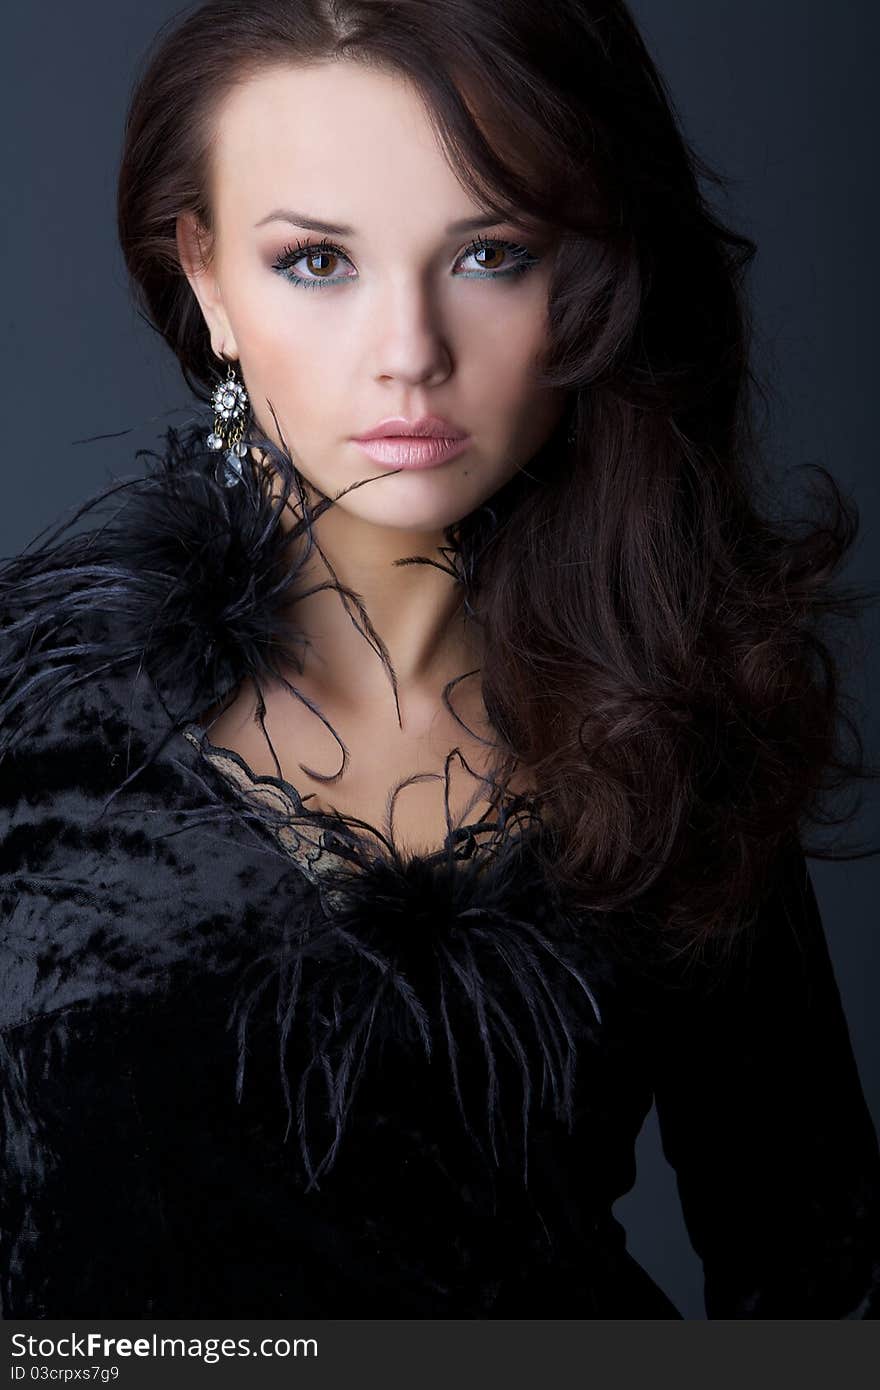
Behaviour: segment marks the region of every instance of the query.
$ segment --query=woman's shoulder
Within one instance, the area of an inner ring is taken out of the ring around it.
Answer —
[[[280,523],[281,505],[255,484],[230,490],[215,478],[216,456],[205,446],[205,429],[194,423],[182,429],[168,428],[159,449],[146,452],[147,466],[95,491],[47,537],[0,564],[0,717],[8,717],[11,709],[30,715],[50,691],[52,700],[80,685],[125,670],[148,670],[155,687],[179,722],[217,701],[248,676],[266,676],[282,641],[295,649],[304,637],[291,616],[290,592],[299,577],[294,540]],[[13,736],[0,731],[0,753]],[[99,684],[84,699],[103,693]]]

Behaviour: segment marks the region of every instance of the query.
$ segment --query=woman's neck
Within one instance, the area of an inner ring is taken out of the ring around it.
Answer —
[[[394,708],[393,685],[381,652],[383,647],[395,675],[399,698],[417,708],[440,700],[443,687],[454,678],[480,667],[480,635],[474,623],[466,618],[462,585],[450,572],[441,548],[446,543],[443,532],[417,532],[373,524],[334,505],[312,522],[315,543],[298,576],[290,618],[307,639],[299,654],[310,689],[332,696],[336,703],[371,704],[388,699]],[[286,529],[294,524],[297,513],[290,503],[282,519]],[[398,563],[417,555],[435,563]],[[336,583],[358,598],[339,594]]]

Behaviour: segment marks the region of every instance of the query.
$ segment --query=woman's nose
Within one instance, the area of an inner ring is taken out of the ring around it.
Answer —
[[[445,379],[452,367],[452,352],[445,326],[439,313],[424,292],[401,292],[392,303],[376,313],[374,320],[375,337],[373,343],[374,369],[377,377],[394,377],[415,383]]]

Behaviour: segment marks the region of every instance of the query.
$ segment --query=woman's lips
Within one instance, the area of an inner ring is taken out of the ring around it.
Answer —
[[[416,469],[429,468],[443,463],[463,453],[470,445],[470,436],[454,439],[431,437],[399,436],[385,436],[368,440],[356,440],[352,441],[376,462],[398,468]]]

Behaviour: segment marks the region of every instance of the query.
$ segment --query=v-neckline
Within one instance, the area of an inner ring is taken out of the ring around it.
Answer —
[[[443,843],[432,850],[399,849],[371,822],[339,812],[324,811],[310,807],[295,786],[279,775],[255,773],[239,751],[212,742],[207,728],[193,718],[180,731],[198,754],[216,770],[225,786],[263,815],[280,846],[313,882],[319,883],[334,871],[367,868],[371,863],[392,861],[430,864],[444,860],[484,858],[488,864],[502,845],[523,837],[541,817],[536,817],[534,799],[526,793],[503,793],[475,820],[452,826]]]

